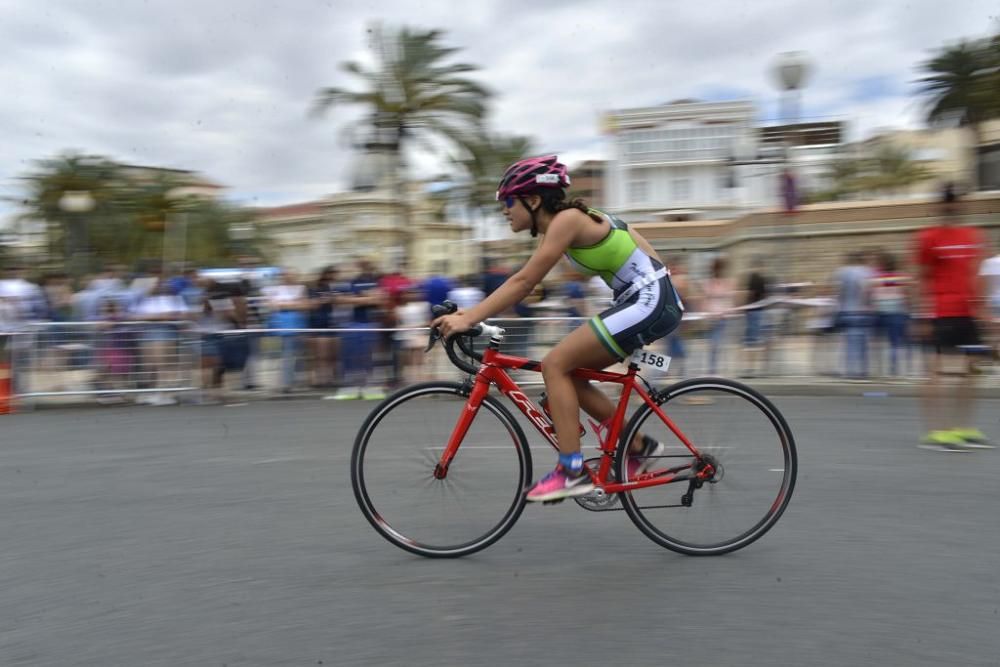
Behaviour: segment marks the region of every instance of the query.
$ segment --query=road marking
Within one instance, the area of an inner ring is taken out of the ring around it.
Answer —
[[[705,446],[700,448],[709,451],[719,450],[726,449],[732,449],[735,447],[729,446],[716,446]],[[685,451],[689,451],[687,447],[683,445],[665,445],[665,449],[672,449]]]
[[[314,457],[297,456],[287,456],[283,457],[278,457],[254,460],[250,461],[250,464],[254,465],[263,464],[288,462],[315,461],[326,460]]]
[[[461,451],[473,449],[476,450],[505,449],[513,449],[513,445],[508,446],[460,446]],[[446,446],[430,446],[422,448],[429,450],[444,450]]]

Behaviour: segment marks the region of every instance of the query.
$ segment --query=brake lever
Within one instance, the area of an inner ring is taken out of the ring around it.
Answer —
[[[451,314],[458,310],[457,304],[447,300],[439,304],[432,306],[432,313],[435,319],[441,316]],[[440,333],[436,327],[431,327],[427,346],[424,351],[426,353],[430,351],[438,341],[442,339]]]
[[[430,329],[428,341],[427,345],[424,351],[424,353],[430,352],[438,341],[442,338],[437,328],[432,326]]]

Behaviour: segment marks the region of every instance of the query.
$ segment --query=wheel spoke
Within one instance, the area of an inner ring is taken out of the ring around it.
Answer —
[[[399,547],[427,556],[460,556],[479,550],[496,540],[514,524],[525,502],[520,491],[530,476],[530,459],[523,433],[510,413],[492,397],[484,401],[443,480],[433,475],[454,427],[465,408],[466,398],[455,383],[429,383],[404,390],[380,406],[365,422],[352,456],[352,481],[361,510],[379,533]]]
[[[661,506],[677,503],[688,488],[686,482],[649,487],[624,494],[623,506],[640,529],[657,543],[680,552],[699,555],[725,553],[749,544],[769,529],[784,510],[794,486],[796,467],[794,442],[785,422],[774,406],[756,392],[734,381],[714,380],[687,380],[673,387],[661,407],[705,458],[719,469],[713,482],[707,481],[694,490],[691,507],[666,508]],[[629,439],[638,431],[668,444],[667,453],[673,453],[678,441],[654,412],[644,407],[638,412],[626,434]]]

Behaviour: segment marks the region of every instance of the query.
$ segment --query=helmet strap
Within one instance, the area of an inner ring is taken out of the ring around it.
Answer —
[[[538,236],[538,229],[536,215],[536,211],[530,207],[528,203],[526,198],[522,196],[523,197],[518,197],[524,207],[528,210],[532,220],[531,235],[532,239]]]

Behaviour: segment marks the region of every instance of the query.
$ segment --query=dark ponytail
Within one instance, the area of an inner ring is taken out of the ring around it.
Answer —
[[[538,190],[537,194],[541,197],[541,209],[553,215],[567,209],[577,209],[591,217],[594,217],[591,208],[586,205],[583,200],[578,198],[568,201],[566,199],[566,191],[560,188]]]
[[[566,192],[561,188],[546,188],[533,193],[538,195],[542,199],[539,208],[554,216],[555,214],[568,209],[576,209],[586,214],[596,222],[601,222],[598,212],[590,208],[579,198],[566,202]],[[531,235],[534,239],[538,234],[538,229],[536,215],[536,211],[529,206],[522,195],[520,198],[523,204],[530,214],[532,219]]]

